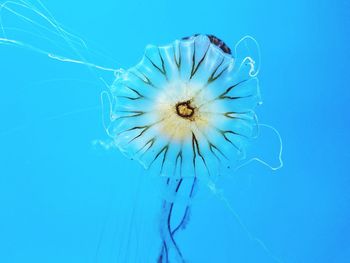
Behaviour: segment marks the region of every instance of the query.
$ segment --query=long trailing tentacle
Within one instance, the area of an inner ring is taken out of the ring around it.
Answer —
[[[163,211],[163,219],[166,218],[166,222],[162,222],[162,244],[160,252],[157,263],[169,262],[169,249],[173,248],[175,253],[178,258],[180,262],[185,262],[181,251],[176,241],[174,236],[180,229],[184,227],[187,222],[188,215],[190,208],[189,202],[187,203],[184,209],[183,214],[179,222],[176,226],[172,226],[171,222],[173,218],[174,210],[174,201],[164,200],[162,205]],[[172,188],[173,193],[174,197],[178,194],[180,190],[183,183],[184,178],[178,179],[172,179],[168,178],[166,182],[168,188]],[[192,182],[188,196],[189,200],[193,197],[194,191],[195,186],[197,181],[196,177],[191,178]]]
[[[158,262],[161,263],[165,262],[165,263],[169,262],[169,250],[173,248],[174,252],[176,256],[180,262],[184,262],[183,256],[172,234],[171,225],[171,220],[174,206],[174,202],[166,200],[164,200],[162,206],[163,213],[161,221],[161,227],[162,245],[160,254],[158,258]],[[175,188],[173,191],[175,196],[182,182],[182,179],[176,180],[175,181],[167,178],[166,182],[167,188],[172,188],[175,183]]]
[[[179,223],[176,227],[172,229],[172,236],[174,236],[177,231],[185,226],[187,222],[188,214],[190,209],[190,205],[188,204],[185,208],[184,214],[183,214],[182,218]],[[195,186],[197,183],[197,178],[195,177],[194,176],[191,188],[189,195],[189,199],[192,199],[194,192]]]

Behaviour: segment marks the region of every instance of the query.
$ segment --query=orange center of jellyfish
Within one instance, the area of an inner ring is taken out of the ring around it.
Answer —
[[[190,100],[182,102],[180,102],[176,104],[176,112],[180,117],[192,120],[195,111],[195,107],[192,106]]]

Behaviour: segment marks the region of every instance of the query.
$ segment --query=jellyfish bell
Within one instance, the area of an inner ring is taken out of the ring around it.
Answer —
[[[197,177],[214,177],[223,173],[228,168],[234,166],[237,161],[244,159],[246,145],[256,134],[256,121],[254,109],[260,102],[260,97],[255,60],[246,54],[236,54],[236,50],[244,50],[240,45],[235,47],[234,54],[231,54],[231,50],[223,41],[212,35],[198,35],[187,37],[164,46],[147,46],[142,60],[135,66],[127,70],[119,72],[112,86],[111,91],[113,102],[111,113],[112,117],[107,129],[115,144],[125,155],[138,161],[153,173],[172,178]],[[240,43],[247,47],[247,40]]]
[[[171,43],[164,46],[147,46],[143,57],[137,65],[126,70],[119,70],[109,92],[110,118],[106,129],[114,144],[128,157],[136,160],[148,169],[148,174],[153,175],[161,181],[161,194],[162,206],[160,218],[160,228],[161,246],[157,262],[168,262],[174,259],[178,262],[185,261],[179,246],[174,238],[179,229],[183,229],[187,224],[194,194],[198,188],[198,180],[209,187],[214,186],[211,182],[237,164],[240,160],[244,160],[247,143],[257,135],[257,123],[254,110],[261,103],[257,76],[259,65],[249,53],[256,42],[249,38],[242,39],[235,47],[233,51],[220,39],[212,35],[197,34]]]

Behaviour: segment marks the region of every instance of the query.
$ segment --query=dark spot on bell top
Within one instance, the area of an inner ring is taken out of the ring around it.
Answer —
[[[222,40],[217,37],[213,35],[207,35],[209,34],[205,35],[209,38],[210,42],[220,48],[224,53],[232,55],[230,54],[232,54],[231,50]],[[192,38],[190,37],[195,37],[201,34],[195,34],[192,36],[184,37],[181,39],[186,40]]]

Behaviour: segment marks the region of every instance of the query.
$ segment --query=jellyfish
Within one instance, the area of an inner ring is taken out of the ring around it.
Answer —
[[[158,226],[160,241],[156,260],[160,263],[167,262],[185,262],[187,257],[178,241],[178,235],[189,225],[192,201],[202,185],[207,185],[210,190],[216,193],[215,183],[220,177],[234,173],[236,169],[253,161],[257,161],[274,169],[279,169],[282,165],[281,155],[282,145],[280,140],[279,166],[273,167],[259,158],[247,158],[247,148],[258,135],[258,127],[265,127],[258,123],[254,108],[261,103],[257,76],[259,69],[259,48],[255,40],[248,36],[243,38],[231,49],[225,42],[213,35],[197,34],[177,40],[165,46],[147,46],[143,57],[137,65],[126,70],[114,68],[119,64],[113,60],[113,66],[100,64],[94,59],[101,56],[101,52],[88,48],[85,41],[64,29],[43,5],[39,0],[37,7],[25,0],[3,2],[0,7],[2,14],[0,21],[0,45],[10,45],[34,51],[56,61],[86,66],[98,80],[106,84],[107,91],[102,92],[102,98],[107,100],[110,110],[103,124],[113,144],[99,142],[106,147],[115,146],[127,157],[135,160],[145,168],[149,176],[159,177],[163,185]],[[19,28],[4,25],[4,13],[19,18]],[[103,79],[100,74],[112,72],[108,77],[114,78],[113,84]],[[68,116],[64,113],[58,116]],[[279,136],[277,131],[271,128]]]
[[[190,201],[196,191],[199,181],[212,181],[224,174],[232,172],[232,168],[245,159],[247,143],[257,135],[257,118],[254,110],[261,101],[257,76],[258,70],[257,62],[250,56],[245,53],[249,46],[257,48],[255,41],[249,37],[245,38],[238,43],[233,51],[221,40],[214,35],[196,34],[173,42],[164,46],[147,45],[143,58],[137,65],[126,70],[119,70],[110,91],[109,101],[111,106],[108,123],[106,129],[114,144],[127,157],[135,160],[147,169],[148,173],[164,178],[166,196],[161,206],[160,231],[161,241],[157,262],[185,262],[186,258],[176,240],[176,234],[185,227],[189,220]],[[177,195],[184,192],[189,201],[183,208],[180,215],[174,216]]]

